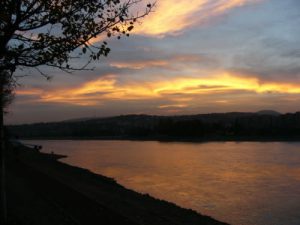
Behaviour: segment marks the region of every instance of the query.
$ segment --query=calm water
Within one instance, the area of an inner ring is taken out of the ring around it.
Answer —
[[[43,151],[65,154],[69,156],[64,162],[89,169],[94,172],[113,177],[121,184],[137,191],[150,194],[156,197],[170,201],[184,207],[191,208],[220,220],[236,225],[300,225],[300,143],[250,143],[246,142],[240,143],[231,142],[219,143],[170,143],[131,141],[30,141],[44,146]]]

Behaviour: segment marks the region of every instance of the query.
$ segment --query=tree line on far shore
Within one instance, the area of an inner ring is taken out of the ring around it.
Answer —
[[[24,125],[8,126],[9,133],[20,138],[45,138],[62,139],[67,138],[90,139],[120,138],[124,139],[128,138],[155,139],[181,138],[190,139],[229,138],[287,138],[300,138],[300,112],[278,115],[263,115],[255,113],[231,113],[209,114],[182,116],[161,116],[139,115],[132,115],[93,119],[87,119],[50,123],[40,123]]]

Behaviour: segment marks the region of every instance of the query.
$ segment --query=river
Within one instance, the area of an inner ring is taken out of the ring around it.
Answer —
[[[300,225],[300,143],[294,142],[226,142],[192,143],[146,141],[71,141],[67,140],[53,141],[43,141],[37,140],[25,142],[43,145],[43,152],[52,152],[68,155],[62,162],[89,169],[94,172],[115,178],[119,183],[128,188],[144,193],[148,193],[154,197],[173,202],[180,206],[193,209],[197,211],[233,225]]]

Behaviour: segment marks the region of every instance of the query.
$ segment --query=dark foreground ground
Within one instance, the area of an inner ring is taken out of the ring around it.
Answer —
[[[65,224],[88,225],[92,224],[115,225],[190,225],[199,224],[208,225],[226,225],[225,223],[219,222],[209,217],[201,215],[191,210],[181,208],[171,203],[155,199],[148,195],[144,195],[127,189],[116,183],[113,179],[92,173],[90,171],[64,164],[58,161],[59,156],[39,153],[29,149],[22,148],[17,151],[10,151],[7,157],[7,187],[8,213],[10,224],[31,225],[60,225]]]

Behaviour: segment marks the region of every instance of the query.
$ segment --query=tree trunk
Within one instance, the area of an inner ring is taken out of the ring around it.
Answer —
[[[0,81],[0,139],[1,143],[0,144],[0,154],[1,158],[0,160],[1,168],[1,172],[0,176],[1,184],[0,188],[1,196],[1,224],[5,224],[7,220],[7,211],[6,194],[6,190],[5,171],[5,147],[4,128],[4,108],[3,110],[4,104],[3,106],[4,98],[4,74],[1,74]]]

